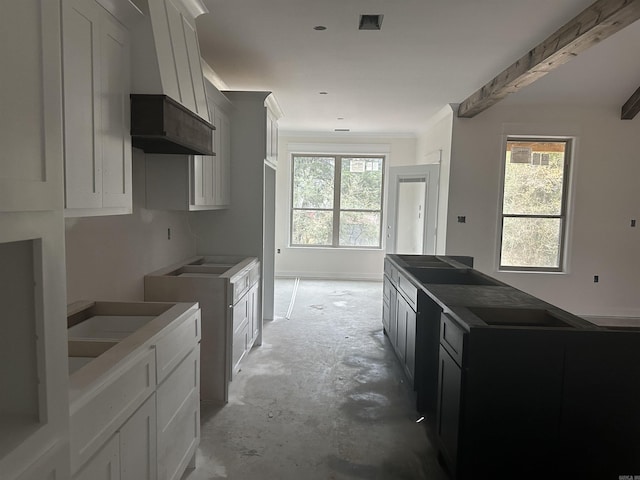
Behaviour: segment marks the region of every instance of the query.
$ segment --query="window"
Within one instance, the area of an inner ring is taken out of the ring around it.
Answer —
[[[507,138],[503,185],[500,260],[500,270],[562,271],[563,266],[563,257],[566,222],[568,170],[571,146],[571,139]]]
[[[290,242],[291,246],[308,246],[366,248],[381,248],[381,238],[384,156],[324,155],[309,155],[293,154],[292,159],[292,200]]]

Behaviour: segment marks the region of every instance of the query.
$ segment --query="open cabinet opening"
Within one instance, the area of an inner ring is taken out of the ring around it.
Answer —
[[[42,244],[40,239],[0,243],[0,297],[3,313],[0,317],[2,332],[0,341],[0,459],[46,422],[44,404],[44,397],[40,379],[44,379],[42,368],[42,295]]]

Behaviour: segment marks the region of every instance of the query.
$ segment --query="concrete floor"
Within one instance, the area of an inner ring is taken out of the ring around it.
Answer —
[[[423,425],[416,422],[415,399],[381,326],[382,283],[372,282],[322,281],[301,280],[296,290],[294,280],[276,280],[275,320],[265,324],[263,345],[253,349],[243,362],[241,370],[230,386],[230,403],[219,409],[203,404],[201,416],[201,444],[196,458],[197,468],[185,477],[189,480],[231,479],[300,480],[376,479],[403,480],[443,480],[447,478],[436,460],[436,453],[427,439]],[[292,296],[295,300],[288,319]]]

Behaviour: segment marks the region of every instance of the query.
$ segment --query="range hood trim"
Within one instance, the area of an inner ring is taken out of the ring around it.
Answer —
[[[167,95],[157,94],[131,94],[131,127],[132,145],[137,148],[141,148],[145,153],[203,155],[216,155],[212,148],[215,126],[194,113]]]

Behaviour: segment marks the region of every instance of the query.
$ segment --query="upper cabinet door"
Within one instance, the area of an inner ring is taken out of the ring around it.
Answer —
[[[129,32],[110,15],[104,15],[101,43],[101,116],[102,134],[101,134],[103,174],[103,207],[113,207],[132,208],[132,152],[130,130],[130,53]]]
[[[92,0],[64,0],[63,5],[63,40],[65,139],[65,203],[67,216],[85,216],[130,213],[132,208],[130,113],[130,43],[128,30],[103,8]]]
[[[100,146],[95,134],[101,130],[100,73],[102,62],[98,61],[100,57],[100,29],[101,7],[93,1],[79,0],[66,0],[63,4],[63,35],[65,134],[65,207],[70,208],[100,208],[102,204],[102,171]]]
[[[0,19],[2,71],[0,78],[0,148],[0,211],[25,211],[62,209],[62,112],[61,77],[60,17],[59,2],[31,0],[22,0],[13,2],[3,2],[3,10]]]

